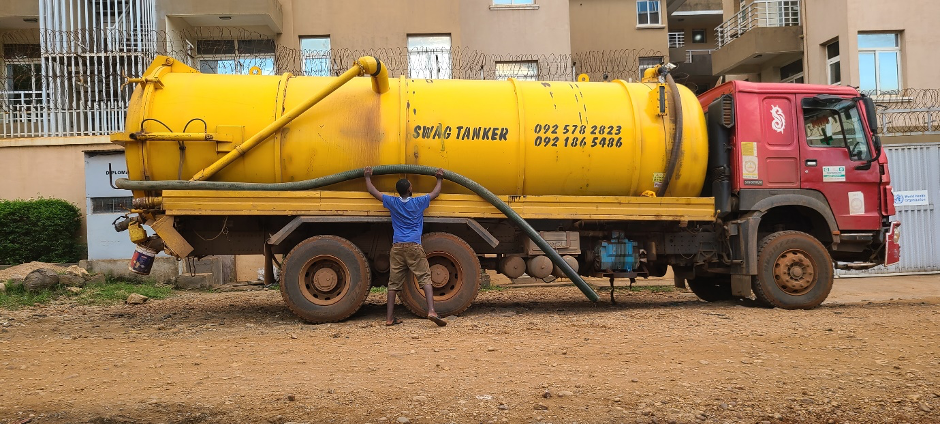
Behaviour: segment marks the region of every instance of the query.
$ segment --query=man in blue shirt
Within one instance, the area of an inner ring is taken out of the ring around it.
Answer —
[[[401,321],[393,316],[394,303],[397,292],[403,289],[409,270],[413,273],[425,293],[428,307],[428,319],[440,326],[446,326],[446,321],[439,317],[434,309],[433,290],[428,261],[421,245],[421,238],[423,230],[423,213],[433,199],[440,194],[444,170],[439,168],[435,174],[437,181],[433,190],[427,195],[412,198],[412,185],[407,179],[400,179],[395,186],[399,196],[384,195],[376,189],[371,180],[372,170],[370,166],[363,169],[368,192],[383,204],[390,212],[393,228],[393,245],[390,252],[390,272],[387,297],[387,326],[398,325]]]

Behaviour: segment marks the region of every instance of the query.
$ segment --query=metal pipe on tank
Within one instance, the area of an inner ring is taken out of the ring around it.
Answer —
[[[299,116],[357,76],[368,75],[372,77],[372,88],[378,94],[386,93],[389,89],[388,75],[386,69],[379,60],[373,57],[360,57],[351,68],[332,81],[319,92],[271,123],[244,142],[238,145],[230,152],[212,164],[198,172],[192,177],[190,181],[205,181],[246,153]]]

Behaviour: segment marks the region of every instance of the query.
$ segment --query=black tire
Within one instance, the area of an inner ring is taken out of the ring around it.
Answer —
[[[439,279],[433,283],[435,313],[442,317],[461,313],[471,305],[476,297],[480,287],[481,266],[475,252],[464,240],[452,234],[439,232],[425,234],[422,239],[422,245],[432,269],[433,280]],[[426,317],[428,312],[426,299],[423,291],[413,276],[406,283],[401,294],[402,303],[413,313],[420,317]],[[447,276],[446,281],[439,281],[442,274]]]
[[[715,275],[711,276],[699,276],[691,280],[686,280],[691,291],[704,301],[709,302],[726,301],[734,299],[732,292],[730,275]]]
[[[312,323],[319,323],[340,321],[355,313],[364,302],[369,292],[371,273],[366,257],[359,248],[349,241],[339,237],[326,235],[312,237],[298,244],[287,256],[284,261],[284,271],[280,286],[282,296],[289,309],[305,321]]]
[[[758,303],[785,309],[813,309],[822,303],[827,297],[832,289],[834,272],[831,258],[826,248],[817,240],[808,234],[797,231],[781,231],[769,235],[762,240],[759,246],[758,262],[759,272],[757,278],[753,280],[752,287]]]

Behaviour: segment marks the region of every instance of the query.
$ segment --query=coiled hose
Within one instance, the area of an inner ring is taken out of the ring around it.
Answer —
[[[221,190],[244,191],[293,191],[310,190],[364,177],[364,169],[360,168],[314,179],[282,183],[258,183],[203,181],[133,181],[121,178],[114,182],[118,188],[132,190]],[[521,229],[580,290],[592,302],[598,302],[598,295],[523,218],[498,197],[481,185],[460,174],[445,170],[443,178],[458,184],[470,190],[494,206]],[[373,175],[402,174],[412,174],[434,176],[438,168],[418,165],[380,165],[373,167]]]

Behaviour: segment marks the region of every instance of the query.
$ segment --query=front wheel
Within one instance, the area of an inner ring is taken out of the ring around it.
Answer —
[[[752,288],[759,303],[785,309],[812,309],[819,305],[826,299],[832,288],[834,272],[830,255],[826,248],[816,239],[805,233],[797,231],[781,231],[769,235],[762,240],[759,246],[758,265],[759,269],[758,278],[753,280]]]

